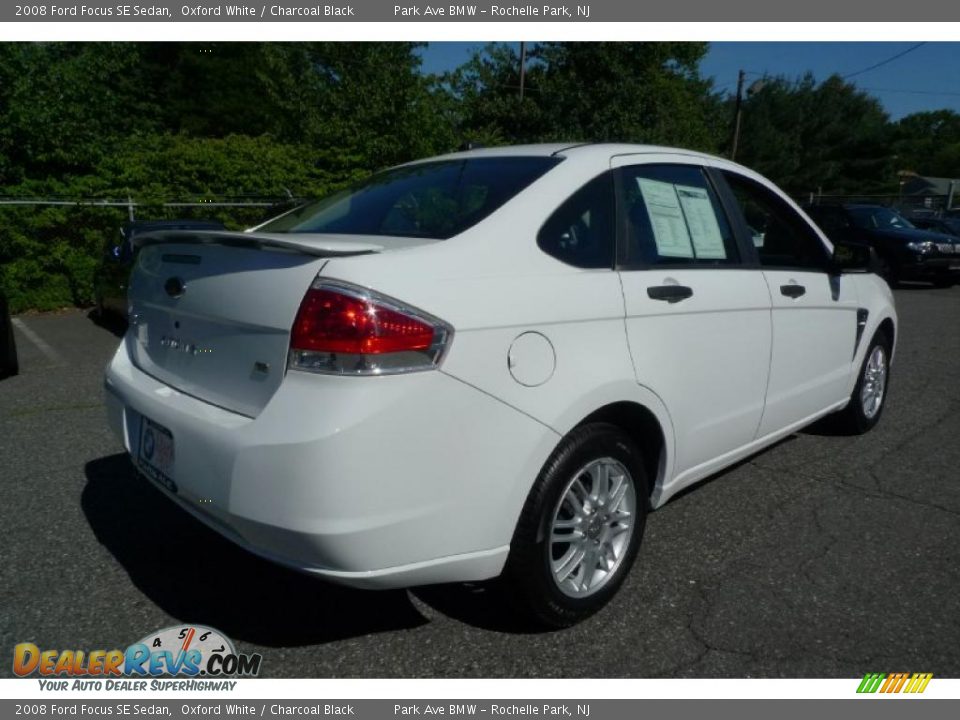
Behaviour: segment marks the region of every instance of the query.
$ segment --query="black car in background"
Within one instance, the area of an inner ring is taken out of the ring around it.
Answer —
[[[931,282],[938,286],[948,286],[960,278],[960,246],[953,237],[939,232],[917,228],[893,209],[879,205],[857,204],[819,205],[807,207],[806,211],[831,240],[864,243],[874,248],[879,259],[882,273],[892,287],[901,280],[919,280]]]
[[[18,374],[19,368],[13,328],[6,296],[0,290],[0,379]]]
[[[104,248],[103,256],[94,281],[95,291],[96,311],[98,318],[104,318],[106,313],[111,313],[125,320],[127,311],[126,303],[127,285],[134,257],[132,241],[136,235],[150,231],[175,230],[224,230],[225,226],[217,221],[180,219],[178,220],[158,220],[127,223],[120,232],[121,237],[119,242],[108,241]]]
[[[919,218],[910,218],[910,222],[916,227],[923,230],[927,230],[953,236],[955,238],[960,238],[960,216],[949,216],[940,218],[929,217]]]

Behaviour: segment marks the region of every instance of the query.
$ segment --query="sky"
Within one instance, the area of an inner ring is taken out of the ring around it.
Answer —
[[[710,44],[709,52],[701,65],[702,76],[713,77],[717,90],[735,92],[738,70],[747,70],[747,85],[765,74],[798,77],[810,70],[819,81],[835,73],[842,75],[858,74],[848,80],[878,98],[893,120],[915,112],[944,109],[960,112],[960,43],[929,42],[875,69],[859,72],[915,47],[916,42],[719,42]],[[481,42],[435,42],[422,49],[424,73],[436,73],[451,69],[469,59],[474,52],[486,46]]]

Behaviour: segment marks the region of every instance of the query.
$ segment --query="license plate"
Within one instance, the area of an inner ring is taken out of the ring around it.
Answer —
[[[143,416],[141,422],[139,450],[137,461],[139,469],[152,479],[164,486],[172,492],[177,492],[177,487],[173,479],[174,451],[174,439],[171,431]]]

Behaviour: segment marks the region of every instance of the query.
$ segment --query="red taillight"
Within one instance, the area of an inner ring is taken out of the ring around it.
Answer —
[[[433,327],[415,318],[377,304],[369,300],[349,296],[330,289],[315,289],[311,288],[302,302],[292,332],[291,347],[295,349],[338,353],[375,354],[426,349],[430,347],[434,334]]]
[[[446,324],[421,312],[367,290],[342,283],[317,279],[307,292],[299,308],[291,333],[291,367],[319,372],[339,374],[376,374],[426,369],[436,367],[450,335],[450,329]]]

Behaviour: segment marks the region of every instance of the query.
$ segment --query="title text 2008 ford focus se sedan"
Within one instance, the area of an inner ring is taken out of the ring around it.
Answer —
[[[785,194],[757,174],[719,158],[659,147],[614,145],[544,145],[475,150],[403,165],[246,233],[180,231],[138,236],[139,250],[129,290],[129,329],[106,373],[108,416],[139,469],[185,509],[230,539],[263,557],[340,583],[376,588],[483,579],[503,575],[538,620],[561,627],[600,608],[618,589],[638,553],[647,512],[695,482],[831,412],[854,433],[872,428],[882,411],[897,322],[890,289],[867,269],[867,249],[832,245]]]

